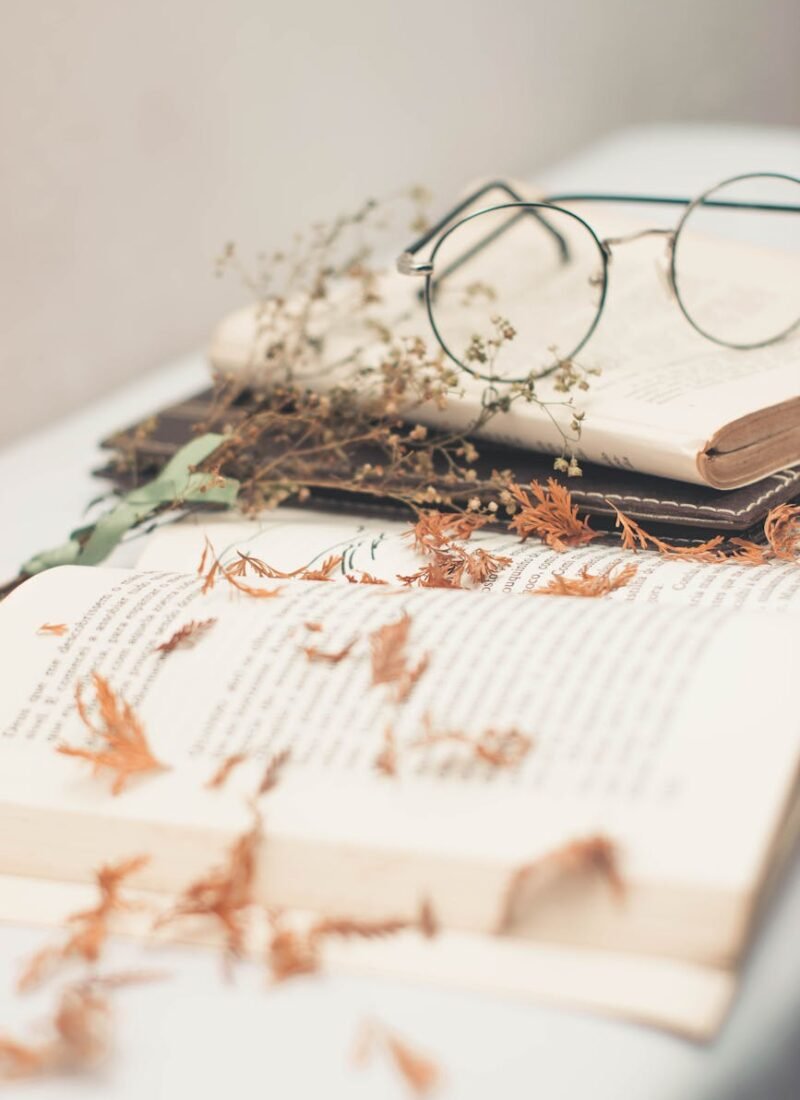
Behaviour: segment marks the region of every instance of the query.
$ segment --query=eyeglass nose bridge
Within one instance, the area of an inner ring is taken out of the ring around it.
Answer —
[[[678,297],[675,285],[673,256],[677,233],[675,229],[669,228],[651,227],[614,237],[608,237],[600,239],[600,244],[606,258],[606,262],[610,262],[613,257],[613,246],[628,243],[648,237],[660,236],[665,238],[667,249],[667,260],[666,267],[662,272],[668,293],[673,297]]]

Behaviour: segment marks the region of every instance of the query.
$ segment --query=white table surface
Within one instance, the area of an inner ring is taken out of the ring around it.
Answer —
[[[357,1073],[349,1062],[354,1036],[364,1016],[375,1015],[438,1058],[447,1076],[442,1098],[530,1100],[740,1100],[757,1096],[772,1100],[800,1097],[800,861],[795,861],[768,913],[747,964],[741,992],[728,1023],[715,1043],[702,1047],[656,1031],[597,1017],[525,1003],[377,980],[332,978],[299,979],[275,991],[265,991],[259,968],[243,965],[233,986],[222,981],[218,959],[200,951],[171,949],[159,952],[152,963],[172,973],[170,982],[118,993],[118,1055],[97,1075],[13,1085],[10,1093],[40,1100],[149,1098],[297,1098],[403,1097],[406,1090],[382,1063]],[[111,431],[201,387],[206,377],[201,355],[194,355],[151,375],[0,453],[0,498],[3,532],[0,542],[0,579],[11,575],[32,552],[60,543],[99,489],[89,472],[102,458],[94,442]],[[549,188],[653,191],[691,194],[740,171],[774,170],[800,174],[800,131],[671,125],[622,131],[540,177]],[[0,1031],[13,1030],[46,1011],[46,1000],[21,1003],[11,990],[19,958],[42,944],[45,933],[0,926]],[[111,961],[130,966],[141,957],[132,945],[118,944]]]

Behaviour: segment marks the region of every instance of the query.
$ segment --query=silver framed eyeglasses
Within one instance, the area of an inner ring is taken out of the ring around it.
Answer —
[[[800,178],[771,172],[738,175],[713,186],[694,199],[644,195],[564,193],[527,203],[506,181],[493,181],[465,198],[417,239],[396,260],[399,273],[425,279],[422,294],[434,335],[448,357],[469,375],[491,382],[527,383],[554,371],[585,348],[600,322],[608,295],[610,262],[617,246],[650,235],[666,239],[668,285],[683,315],[697,333],[716,344],[742,350],[762,347],[786,339],[800,324]],[[652,204],[683,207],[675,227],[639,228],[623,235],[601,237],[585,218],[569,208],[570,203]],[[474,205],[493,191],[500,191],[508,201],[474,210]],[[502,343],[502,364],[494,355]]]

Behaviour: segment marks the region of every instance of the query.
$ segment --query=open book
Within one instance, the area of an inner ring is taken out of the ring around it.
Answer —
[[[0,897],[5,917],[22,917],[54,883],[85,883],[98,863],[145,851],[153,857],[138,879],[144,889],[171,894],[205,871],[250,821],[247,799],[268,758],[288,747],[292,758],[264,808],[266,834],[258,870],[258,900],[271,906],[364,918],[409,916],[428,897],[445,932],[437,939],[382,944],[377,964],[371,944],[345,949],[343,962],[599,1007],[704,1036],[719,1026],[767,879],[788,843],[800,738],[793,701],[795,617],[730,608],[726,604],[800,605],[794,566],[713,566],[703,582],[702,566],[652,560],[633,601],[580,600],[515,594],[554,567],[545,549],[525,546],[489,592],[403,589],[390,585],[246,579],[248,585],[278,590],[260,600],[226,584],[205,593],[196,569],[202,531],[188,527],[160,534],[143,563],[149,570],[59,568],[29,579],[0,606],[0,632],[7,672],[0,700]],[[393,574],[404,551],[395,533],[279,518],[263,525],[222,525],[211,532],[224,562],[240,547],[287,570],[335,549],[347,571]],[[81,760],[56,753],[56,746],[87,744],[74,690],[98,671],[141,718],[154,755],[168,768],[133,781],[119,796]],[[601,874],[586,871],[520,879],[519,871],[587,837],[604,837],[614,848],[625,887],[621,897]],[[393,654],[416,671],[401,702],[394,681],[375,683],[375,636],[408,616],[407,644]],[[513,767],[494,767],[469,750],[469,740],[490,730],[514,731],[532,745]],[[217,620],[194,647],[163,654],[156,649],[182,625],[211,618]],[[208,790],[207,781],[223,757],[248,754],[223,790]],[[394,775],[375,768],[389,731],[396,760]],[[714,606],[674,606],[661,597],[672,588]],[[419,739],[429,729],[462,733],[468,739]],[[308,647],[345,656],[335,661],[309,659]],[[689,571],[663,584],[656,574],[674,567]],[[44,623],[65,625],[63,637],[39,632]],[[152,569],[159,556],[169,571]]]
[[[595,333],[576,357],[579,367],[602,372],[590,378],[590,390],[576,393],[576,406],[586,414],[579,440],[573,449],[578,459],[726,490],[746,485],[800,462],[800,330],[777,344],[745,351],[717,345],[699,335],[682,316],[667,286],[662,244],[650,239],[632,243],[613,255],[606,306]],[[800,275],[800,254],[743,244],[727,263],[721,262],[718,244],[706,258],[702,240],[695,239],[694,249],[704,271],[719,272],[705,284],[705,299],[720,330],[747,305],[747,287],[737,286],[737,272],[746,269],[750,286],[757,266],[784,271],[786,292],[793,294]],[[538,452],[561,454],[572,416],[550,378],[537,382],[537,394],[549,407],[516,403],[508,413],[495,416],[481,431],[487,438]],[[266,346],[275,344],[275,330],[265,327],[262,309],[252,306],[227,317],[214,333],[209,354],[215,371],[265,378]],[[343,379],[342,366],[354,352],[375,343],[359,309],[359,290],[342,287],[340,296],[326,303],[324,356],[318,372],[305,381],[323,390]],[[433,344],[428,318],[418,296],[419,282],[390,272],[377,283],[380,298],[368,315],[397,334],[421,336]],[[484,385],[463,374],[464,393],[441,410],[430,404],[404,408],[408,420],[466,431],[478,416]],[[525,288],[525,255],[513,231],[479,253],[480,278],[491,286],[493,272],[519,268],[520,301],[517,318],[536,303],[538,291]],[[562,272],[557,300],[545,303],[550,314],[541,322],[558,326],[586,296],[586,272],[575,270],[576,287],[568,286],[569,270]],[[632,234],[643,224],[597,204],[573,208],[607,233]],[[471,263],[458,273],[468,292],[475,276]],[[461,345],[466,346],[470,333],[464,329]],[[488,329],[476,321],[476,331]]]

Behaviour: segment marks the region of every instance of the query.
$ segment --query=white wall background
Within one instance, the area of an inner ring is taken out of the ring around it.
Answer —
[[[428,183],[444,198],[474,176],[501,173],[523,175],[609,130],[637,122],[696,119],[800,124],[800,10],[793,0],[417,0],[25,0],[0,0],[0,443],[24,432],[204,341],[212,324],[241,294],[212,277],[213,258],[229,238],[252,248],[275,245],[309,220],[349,209],[364,197],[417,181]]]

